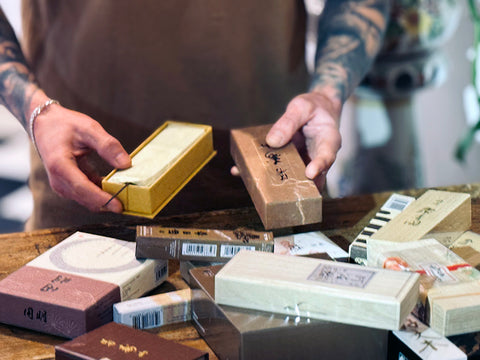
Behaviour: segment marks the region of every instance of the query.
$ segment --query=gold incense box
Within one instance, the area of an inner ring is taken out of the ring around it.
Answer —
[[[213,147],[212,127],[207,125],[189,123],[173,121],[167,121],[130,154],[132,161],[132,167],[123,170],[115,169],[102,181],[102,189],[118,198],[124,206],[124,214],[154,218],[160,211],[213,157],[216,153]]]

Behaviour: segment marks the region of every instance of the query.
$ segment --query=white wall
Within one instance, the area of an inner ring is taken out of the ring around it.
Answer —
[[[464,165],[459,164],[454,158],[454,150],[457,143],[466,130],[466,119],[463,106],[463,90],[470,82],[471,63],[467,60],[467,50],[473,45],[473,25],[466,8],[464,8],[459,26],[451,39],[446,43],[444,50],[449,66],[447,78],[445,82],[437,88],[425,90],[419,93],[416,104],[418,120],[417,125],[420,144],[420,152],[423,168],[425,185],[429,187],[476,182],[480,182],[480,143],[476,142],[468,154]]]

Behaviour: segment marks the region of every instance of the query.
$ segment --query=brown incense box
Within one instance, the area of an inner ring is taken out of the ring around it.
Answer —
[[[322,198],[314,182],[305,176],[305,165],[293,142],[281,148],[270,148],[265,141],[266,134],[272,125],[264,125],[231,130],[231,153],[246,187],[265,228],[270,229],[281,228],[321,222],[322,218]]]
[[[217,304],[214,299],[215,280],[214,276],[222,266],[194,268],[190,271],[192,282],[192,316],[195,327],[219,358],[232,360],[279,359],[354,359],[359,358],[375,360],[386,359],[388,331],[384,330],[319,320],[297,316],[285,316],[274,313],[221,305]]]
[[[156,335],[128,327],[128,326],[111,322],[107,324],[75,339],[55,347],[55,356],[56,360],[92,360],[96,359],[135,360],[141,359],[164,360],[183,360],[208,359],[208,353],[160,337]]]
[[[152,225],[153,226],[137,226],[136,247],[136,258],[196,260],[215,262],[226,262],[238,252],[242,250],[273,252],[274,245],[273,234],[270,232],[262,232],[241,228],[234,230],[221,230],[186,228],[171,228]]]

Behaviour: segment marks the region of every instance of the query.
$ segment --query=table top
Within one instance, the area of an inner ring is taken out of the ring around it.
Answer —
[[[59,228],[0,235],[0,280],[19,268],[76,231],[82,231],[134,241],[136,225],[145,224],[156,224],[167,226],[232,229],[242,226],[262,230],[262,224],[254,208],[241,208],[167,217],[159,217],[153,220],[139,219],[122,223],[95,225],[64,229]],[[321,231],[346,251],[348,246],[388,198],[392,193],[371,194],[334,199],[323,199],[323,223],[279,230],[279,235],[284,232],[295,233],[310,231]],[[0,359],[27,359],[46,360],[55,358],[54,349],[55,345],[65,342],[67,339],[8,325],[0,324]],[[145,330],[160,336],[196,348],[209,352],[210,359],[219,359],[200,336],[190,322],[186,322],[153,329]],[[472,231],[480,233],[480,183],[439,188],[437,189],[470,193],[472,196]],[[166,282],[156,289],[157,293],[185,288],[189,286],[181,279],[178,262],[170,261],[170,275]],[[426,190],[424,189],[397,192],[407,195],[418,197]]]

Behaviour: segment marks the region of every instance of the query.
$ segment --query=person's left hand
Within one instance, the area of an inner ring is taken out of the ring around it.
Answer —
[[[341,136],[339,130],[339,120],[341,112],[341,102],[325,92],[314,91],[309,93],[298,95],[290,101],[284,114],[277,120],[268,133],[266,137],[267,144],[272,147],[280,147],[295,139],[297,134],[303,135],[302,138],[310,160],[306,167],[305,173],[307,177],[315,181],[321,190],[324,186],[327,172],[334,162],[337,154],[341,146]],[[301,148],[303,144],[297,144],[297,147]]]

